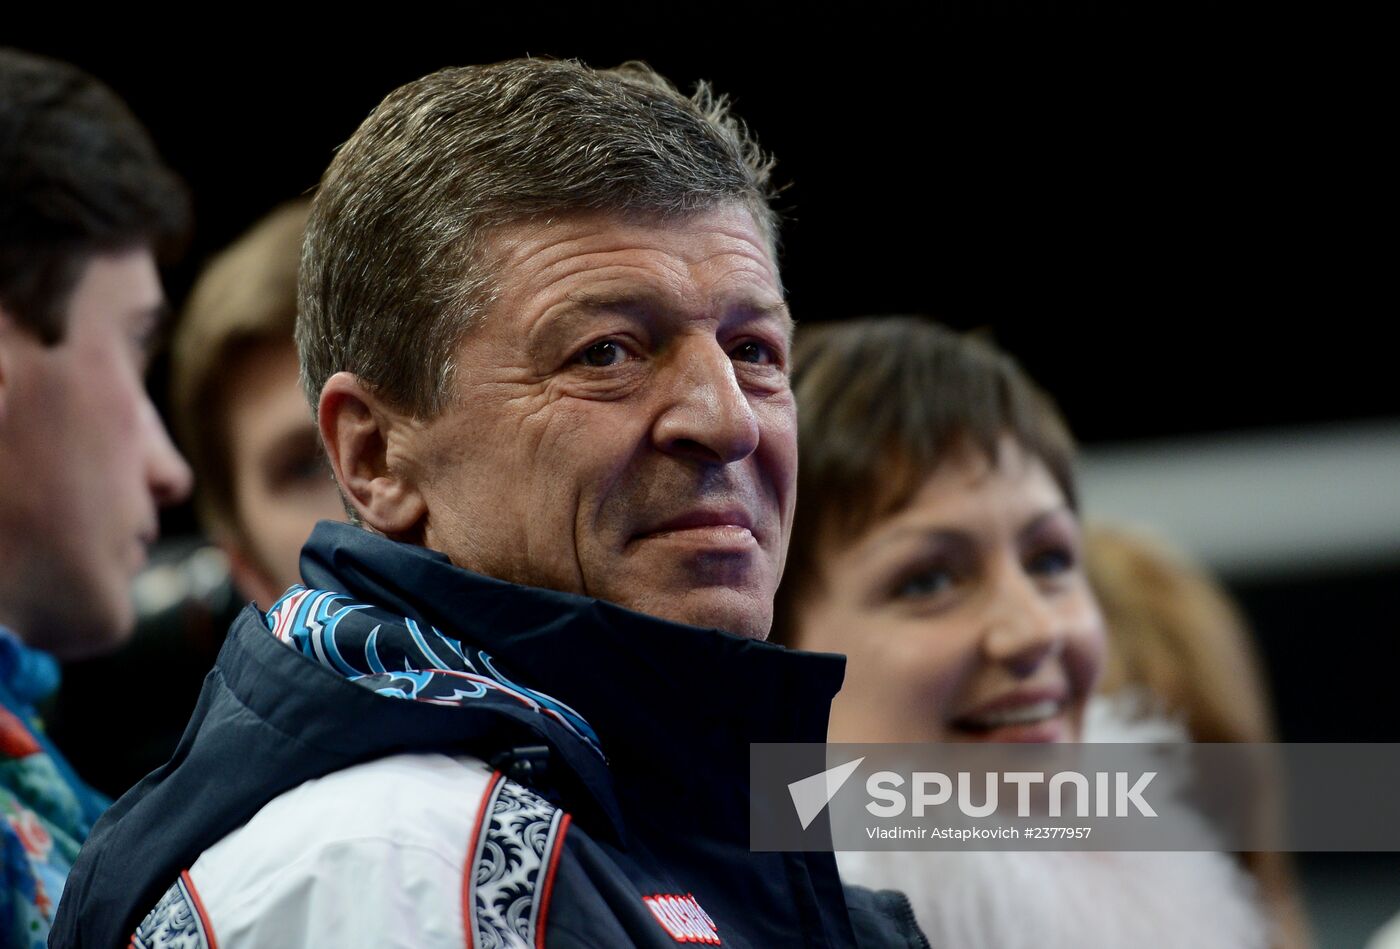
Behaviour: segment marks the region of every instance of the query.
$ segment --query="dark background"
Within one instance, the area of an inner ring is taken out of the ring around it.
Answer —
[[[959,327],[986,326],[1058,398],[1084,446],[1400,417],[1400,394],[1384,313],[1395,313],[1394,293],[1381,293],[1382,247],[1393,257],[1393,103],[1382,105],[1372,57],[1355,45],[1366,25],[1277,19],[1270,23],[1174,22],[1147,12],[1128,19],[1091,4],[951,4],[921,15],[786,13],[710,7],[661,16],[659,7],[568,15],[534,9],[530,23],[464,11],[447,20],[289,25],[229,19],[178,40],[135,39],[89,26],[80,39],[61,29],[0,32],[0,41],[69,59],[101,77],[129,102],[194,191],[199,226],[191,254],[167,283],[177,306],[203,261],[277,203],[312,188],[336,148],[389,89],[439,67],[529,54],[579,57],[596,66],[643,58],[685,88],[702,77],[726,94],[780,162],[784,278],[799,322],[901,311],[927,312]],[[1377,563],[1353,569],[1234,583],[1261,642],[1286,740],[1400,739],[1400,628],[1394,603],[1400,563]],[[168,518],[169,532],[193,529],[188,510]]]
[[[641,57],[686,89],[703,77],[728,96],[780,163],[784,278],[799,322],[899,311],[927,312],[959,327],[988,327],[1058,399],[1085,447],[1161,438],[1400,417],[1393,350],[1385,343],[1381,264],[1383,169],[1396,167],[1366,56],[1332,40],[1324,24],[1191,23],[1109,14],[1093,4],[949,4],[920,16],[824,18],[819,14],[697,12],[693,22],[671,15],[554,15],[528,25],[504,16],[348,26],[321,22],[296,30],[231,19],[196,42],[118,39],[98,27],[78,38],[57,28],[11,31],[0,40],[77,62],[125,97],[194,191],[198,224],[192,251],[167,281],[178,306],[202,263],[278,202],[311,189],[336,148],[389,89],[442,66],[530,55],[576,56],[598,66]],[[1400,625],[1389,602],[1400,564],[1236,584],[1266,650],[1286,739],[1400,738],[1392,675],[1400,663]],[[194,519],[186,509],[167,518],[167,534],[191,531]],[[161,365],[152,386],[163,397]]]
[[[730,96],[778,162],[785,214],[783,269],[799,321],[898,311],[926,311],[959,326],[987,326],[1057,396],[1085,444],[1156,436],[1400,415],[1390,352],[1375,344],[1381,299],[1382,169],[1394,167],[1378,94],[1356,62],[1302,25],[1287,33],[1220,34],[1221,23],[1156,23],[1050,4],[1048,14],[952,12],[855,24],[773,15],[721,22],[657,22],[650,38],[625,38],[598,17],[527,26],[504,21],[374,27],[342,35],[310,28],[293,40],[233,21],[214,45],[116,42],[96,28],[77,41],[55,30],[0,33],[1,40],[77,62],[110,84],[147,123],[167,158],[191,182],[199,217],[194,250],[169,283],[177,304],[201,263],[277,202],[312,188],[336,148],[389,89],[441,66],[533,55],[578,56],[598,66],[641,57],[686,89],[702,77]],[[818,39],[795,46],[795,32],[815,29]]]

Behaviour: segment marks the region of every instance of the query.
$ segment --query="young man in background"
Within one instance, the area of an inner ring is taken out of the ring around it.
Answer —
[[[190,212],[184,186],[162,162],[143,128],[113,93],[73,66],[10,50],[0,50],[0,405],[0,817],[0,942],[14,946],[42,945],[76,850],[108,802],[82,782],[41,732],[35,707],[58,686],[57,659],[78,658],[116,649],[129,635],[136,619],[129,586],[157,535],[159,506],[181,501],[190,491],[191,472],[173,447],[143,386],[148,350],[166,308],[156,262],[181,247]]]

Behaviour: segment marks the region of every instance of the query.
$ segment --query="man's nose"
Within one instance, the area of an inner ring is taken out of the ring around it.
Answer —
[[[1007,575],[995,591],[996,602],[989,620],[983,642],[984,653],[992,661],[1005,666],[1018,678],[1028,678],[1045,663],[1057,657],[1064,647],[1065,633],[1062,622],[1044,590],[1019,566],[1008,570]]]
[[[193,481],[191,469],[174,445],[164,425],[154,407],[147,398],[143,407],[146,449],[146,475],[148,485],[159,506],[167,506],[177,504],[188,498],[191,492]]]
[[[661,450],[709,464],[726,464],[741,460],[756,451],[760,438],[759,425],[748,396],[739,383],[732,359],[715,340],[693,343],[677,352],[674,362],[666,371],[665,405],[657,419],[653,433],[654,441]]]

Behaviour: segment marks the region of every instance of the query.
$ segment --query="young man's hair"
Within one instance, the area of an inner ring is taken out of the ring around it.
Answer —
[[[235,503],[227,417],[229,403],[241,394],[229,391],[224,383],[225,369],[254,350],[278,342],[292,347],[297,307],[297,271],[310,201],[304,198],[279,206],[205,266],[191,292],[177,325],[173,342],[171,410],[176,429],[196,477],[195,505],[204,531],[212,538],[244,539]]]
[[[794,338],[792,384],[798,407],[799,463],[797,512],[770,642],[791,642],[793,606],[815,580],[821,550],[835,539],[852,543],[877,523],[904,507],[944,461],[957,452],[971,448],[996,465],[1005,436],[1046,466],[1071,508],[1078,508],[1073,470],[1075,447],[1067,426],[1052,400],[1030,380],[1014,359],[977,335],[957,332],[924,318],[895,316],[802,326]]]
[[[189,229],[190,211],[187,192],[177,176],[162,162],[145,130],[117,97],[94,78],[71,65],[11,49],[0,49],[0,305],[21,325],[46,344],[56,344],[65,337],[67,301],[91,255],[148,245],[165,261],[181,249]]]
[[[503,225],[578,211],[677,217],[734,201],[748,208],[770,244],[776,239],[769,161],[726,107],[703,83],[690,98],[639,62],[600,72],[575,62],[530,60],[442,70],[391,92],[331,162],[315,200],[304,250],[297,335],[307,396],[315,406],[325,381],[336,371],[349,371],[394,406],[425,419],[443,409],[457,343],[493,297],[493,262],[485,252],[487,237]]]

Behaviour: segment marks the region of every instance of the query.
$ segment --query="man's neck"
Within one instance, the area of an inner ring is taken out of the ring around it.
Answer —
[[[844,675],[844,658],[797,652],[716,631],[668,622],[598,600],[516,585],[460,570],[439,553],[373,536],[348,526],[321,523],[303,551],[302,572],[311,588],[334,590],[409,617],[422,629],[435,628],[487,655],[502,677],[565,702],[595,729],[615,775],[636,791],[685,779],[728,822],[744,803],[750,742],[823,741],[830,703]]]

